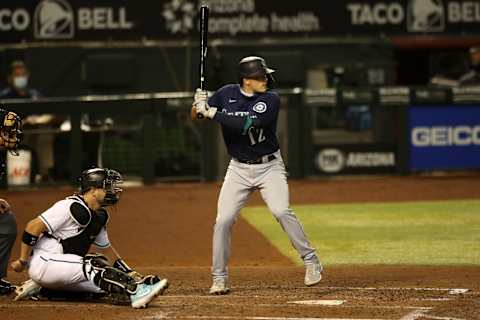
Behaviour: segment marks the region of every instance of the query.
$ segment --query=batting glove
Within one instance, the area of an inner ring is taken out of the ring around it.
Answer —
[[[205,100],[204,102],[200,102],[194,105],[194,106],[196,110],[197,114],[200,114],[206,118],[213,119],[217,111],[217,108],[208,106],[207,102]]]
[[[194,95],[194,100],[193,104],[197,104],[201,102],[207,102],[208,98],[208,93],[206,90],[202,90],[199,88],[197,88]]]
[[[193,104],[196,110],[197,114],[200,114],[205,117],[211,119],[215,116],[217,109],[217,108],[209,106],[207,100],[208,102],[208,92],[204,90],[198,89],[197,88],[194,97],[194,102]]]

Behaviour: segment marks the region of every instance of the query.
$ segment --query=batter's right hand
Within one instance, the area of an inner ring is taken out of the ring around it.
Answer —
[[[16,260],[11,263],[11,265],[12,269],[16,272],[22,272],[25,268],[27,264],[26,261],[23,261],[19,259]]]

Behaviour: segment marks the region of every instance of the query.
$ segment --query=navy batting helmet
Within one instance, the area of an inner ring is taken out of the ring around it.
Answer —
[[[268,68],[265,59],[257,56],[249,56],[240,60],[238,67],[240,82],[241,83],[243,78],[254,79],[267,77],[269,85],[274,83],[274,79],[272,74],[276,71],[274,69]]]
[[[108,206],[116,204],[119,199],[121,191],[122,193],[121,184],[123,183],[123,179],[120,173],[114,170],[105,168],[94,168],[83,171],[79,179],[80,185],[80,193],[83,194],[92,188],[96,188],[105,189],[106,195],[103,201],[102,206]]]

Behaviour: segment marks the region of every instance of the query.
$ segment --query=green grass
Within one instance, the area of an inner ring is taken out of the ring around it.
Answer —
[[[317,250],[321,259],[324,264],[410,264],[433,265],[480,265],[480,200],[463,200],[461,201],[444,201],[396,203],[368,203],[294,206],[293,209],[302,223],[311,243]],[[242,210],[242,216],[268,239],[285,255],[297,263],[302,264],[296,252],[291,246],[288,238],[266,207],[247,207]]]

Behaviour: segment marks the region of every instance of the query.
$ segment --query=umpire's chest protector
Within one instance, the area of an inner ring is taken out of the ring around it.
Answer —
[[[81,202],[73,202],[70,208],[72,218],[76,220],[81,227],[79,233],[74,236],[61,240],[60,241],[63,247],[63,252],[66,254],[73,254],[81,256],[85,256],[88,252],[91,245],[93,243],[100,232],[107,224],[109,217],[108,213],[104,208],[93,212]]]

